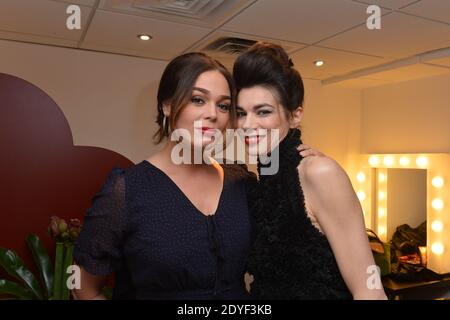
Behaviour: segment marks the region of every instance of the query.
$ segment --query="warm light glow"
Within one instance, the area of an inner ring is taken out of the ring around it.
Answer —
[[[380,191],[378,195],[379,200],[383,200],[386,199],[386,193],[382,191]]]
[[[442,210],[444,206],[444,203],[442,199],[438,198],[437,198],[432,201],[432,205],[433,209],[438,210]]]
[[[416,162],[417,166],[422,167],[426,167],[428,163],[428,161],[427,157],[423,156],[419,156],[416,160]]]
[[[380,235],[384,235],[386,231],[386,230],[383,226],[379,226],[378,229],[379,236]]]
[[[386,179],[386,178],[385,174],[381,173],[380,173],[378,177],[379,179],[379,181],[380,183],[385,181]]]
[[[431,249],[434,254],[438,255],[442,255],[444,251],[444,247],[442,243],[438,242],[436,242],[432,244]]]
[[[366,197],[366,195],[364,191],[359,191],[358,190],[357,195],[360,201],[364,201]]]
[[[385,216],[386,214],[386,210],[383,208],[379,208],[378,211],[378,215],[380,218]]]
[[[320,67],[324,65],[324,61],[322,60],[318,60],[314,62],[315,66]]]
[[[394,158],[391,156],[385,156],[383,160],[384,165],[388,166],[392,166],[394,163]]]
[[[151,39],[152,39],[152,37],[148,35],[142,34],[143,35],[138,35],[138,37],[140,40],[147,41]]]
[[[357,177],[356,177],[359,182],[361,183],[365,181],[366,177],[364,173],[363,172],[359,172],[357,175]]]
[[[407,157],[404,156],[400,158],[399,161],[400,165],[403,166],[408,166],[410,163],[410,159]]]
[[[444,184],[444,181],[442,177],[438,176],[437,176],[432,179],[432,185],[437,188],[441,188]]]
[[[369,159],[369,164],[372,166],[377,166],[379,162],[379,161],[378,157],[374,156],[371,156]]]
[[[443,229],[443,223],[441,221],[437,220],[436,220],[432,222],[431,227],[434,232],[441,232]]]

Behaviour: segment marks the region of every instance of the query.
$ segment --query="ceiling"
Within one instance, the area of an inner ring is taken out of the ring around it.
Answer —
[[[450,26],[450,0],[445,0],[0,0],[0,39],[28,42],[120,54],[167,61],[184,52],[203,50],[211,42],[222,37],[232,37],[254,40],[265,40],[280,44],[288,51],[295,65],[304,78],[321,80],[325,84],[362,89],[396,82],[450,73],[450,48]],[[77,4],[81,10],[81,30],[70,30],[66,27],[67,7],[71,4]],[[381,30],[370,30],[365,26],[369,14],[365,12],[370,3],[381,7]],[[208,52],[229,66],[234,62],[234,56],[218,52]],[[137,34],[148,34],[153,37],[149,42],[137,39]],[[316,67],[313,62],[317,60],[325,60],[323,67]]]

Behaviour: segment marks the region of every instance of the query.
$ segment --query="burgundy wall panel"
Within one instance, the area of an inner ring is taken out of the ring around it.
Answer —
[[[74,146],[70,127],[64,115],[56,103],[43,91],[25,80],[9,75],[0,73],[0,227],[0,247],[15,249],[30,268],[35,271],[31,257],[24,241],[27,234],[32,233],[36,234],[42,239],[53,256],[54,246],[46,231],[50,216],[55,215],[65,218],[82,218],[91,204],[92,197],[101,187],[108,173],[114,166],[127,167],[133,164],[130,160],[115,152],[103,148],[83,146]],[[0,269],[0,279],[5,275]]]

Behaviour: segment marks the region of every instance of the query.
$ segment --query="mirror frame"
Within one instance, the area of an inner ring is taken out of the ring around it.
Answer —
[[[387,200],[389,196],[387,192],[387,169],[427,169],[427,252],[428,268],[438,273],[442,274],[450,272],[450,154],[427,153],[429,154],[364,154],[359,157],[359,170],[353,174],[351,179],[363,210],[366,226],[376,232],[383,241],[387,241],[386,229],[387,217]],[[380,197],[380,190],[384,196]],[[377,195],[373,192],[378,189]],[[376,208],[381,209],[375,213]],[[378,177],[374,177],[377,172]]]

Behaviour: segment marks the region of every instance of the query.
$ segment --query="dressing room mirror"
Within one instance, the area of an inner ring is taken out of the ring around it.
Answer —
[[[402,225],[406,224],[415,229],[427,220],[427,169],[404,169],[390,168],[386,170],[386,190],[382,190],[381,188],[377,188],[377,197],[382,200],[385,198],[384,209],[382,204],[377,206],[378,211],[377,219],[380,219],[385,213],[385,229],[387,241],[390,241],[397,228]],[[384,230],[377,230],[379,232]]]

